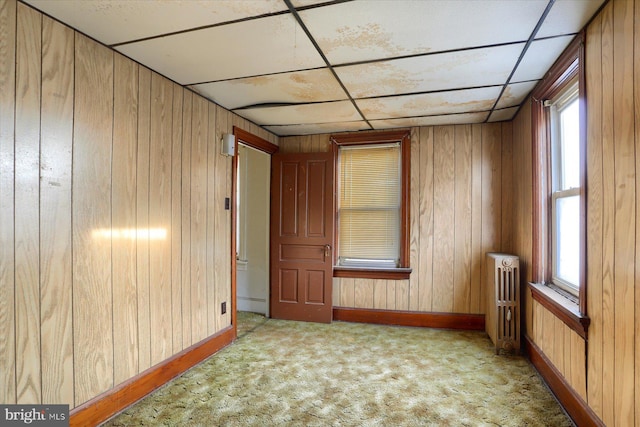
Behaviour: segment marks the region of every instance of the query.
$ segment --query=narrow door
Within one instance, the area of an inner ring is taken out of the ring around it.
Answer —
[[[332,153],[305,153],[275,154],[272,159],[271,250],[271,316],[275,318],[329,323],[332,319],[332,247],[334,219],[333,174],[333,162]]]

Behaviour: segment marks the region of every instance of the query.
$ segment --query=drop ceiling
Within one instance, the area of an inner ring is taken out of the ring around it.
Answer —
[[[347,1],[281,0],[22,0],[28,4],[247,119],[280,136],[443,124],[476,123],[511,120],[526,97],[573,38],[597,11],[605,0],[375,0]]]

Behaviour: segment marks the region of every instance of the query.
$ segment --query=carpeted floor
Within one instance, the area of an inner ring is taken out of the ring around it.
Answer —
[[[490,341],[485,333],[418,328],[395,327],[337,322],[329,325],[275,320],[249,313],[238,313],[238,340],[229,346],[107,422],[105,426],[455,426],[573,426],[530,364],[522,357],[495,354]]]

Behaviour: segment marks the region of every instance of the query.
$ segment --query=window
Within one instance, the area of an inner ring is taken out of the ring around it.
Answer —
[[[339,177],[337,214],[339,255],[337,264],[343,266],[397,268],[400,260],[399,239],[400,234],[401,196],[400,188],[401,182],[400,143],[340,147],[338,157]]]
[[[583,33],[576,37],[532,93],[532,138],[534,158],[533,177],[533,249],[532,270],[534,283],[531,284],[532,296],[569,326],[586,339],[589,320],[586,315],[585,262],[586,255],[585,224],[586,129],[584,103]]]
[[[407,278],[410,271],[408,267],[409,163],[410,140],[408,131],[383,132],[332,136],[336,161],[336,277]]]
[[[551,176],[552,186],[551,197],[552,251],[551,255],[552,275],[552,283],[578,297],[579,290],[580,268],[580,141],[578,85],[577,81],[571,84],[558,97],[547,104],[550,110],[551,130]]]

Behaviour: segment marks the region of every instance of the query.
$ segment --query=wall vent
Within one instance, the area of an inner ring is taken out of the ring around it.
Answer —
[[[487,285],[486,330],[495,346],[496,354],[503,350],[520,354],[520,301],[519,258],[513,255],[497,253],[487,253],[486,263],[487,279]]]

